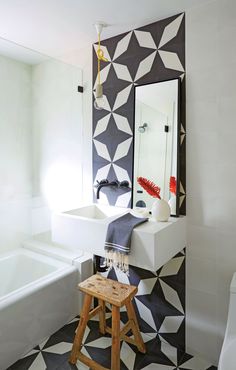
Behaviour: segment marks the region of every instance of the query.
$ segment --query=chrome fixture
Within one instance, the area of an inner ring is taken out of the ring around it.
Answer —
[[[140,133],[144,133],[145,132],[147,127],[149,126],[147,125],[149,124],[145,123],[144,124],[138,127],[139,134]]]
[[[97,181],[97,185],[95,185],[97,188],[96,198],[99,199],[100,197],[100,191],[103,187],[112,186],[110,187],[125,188],[129,188],[129,182],[125,180],[120,182],[116,179],[116,180],[109,182],[109,180],[108,179],[104,179],[100,181]]]

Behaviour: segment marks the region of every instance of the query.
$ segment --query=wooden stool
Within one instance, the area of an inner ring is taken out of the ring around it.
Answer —
[[[80,290],[85,293],[84,302],[80,318],[80,320],[75,337],[69,362],[75,365],[78,359],[93,370],[109,370],[81,353],[82,340],[88,320],[98,313],[99,313],[99,331],[103,334],[108,333],[112,335],[112,343],[111,366],[111,370],[120,370],[120,341],[123,340],[136,346],[140,352],[145,353],[146,351],[144,343],[140,333],[134,308],[131,300],[137,292],[137,287],[125,284],[105,278],[99,275],[94,275],[78,285]],[[105,302],[112,304],[112,328],[106,326],[105,311]],[[120,331],[120,307],[125,306],[126,306],[128,317],[128,321]],[[92,300],[93,297],[97,298],[99,305],[90,311]],[[132,330],[134,336],[134,340],[126,335],[129,330]]]

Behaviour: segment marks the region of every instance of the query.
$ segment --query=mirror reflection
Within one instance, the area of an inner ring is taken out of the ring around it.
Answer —
[[[178,198],[177,190],[178,170],[178,138],[179,92],[179,79],[172,80],[145,85],[136,86],[135,91],[135,120],[134,167],[133,202],[133,207],[146,207],[151,210],[154,199],[141,188],[137,181],[137,177],[143,177],[153,182],[161,188],[160,192],[161,198],[169,202],[172,215],[178,215],[178,210],[176,198]]]

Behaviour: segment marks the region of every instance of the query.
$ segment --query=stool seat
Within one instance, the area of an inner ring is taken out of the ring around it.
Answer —
[[[137,287],[121,283],[120,282],[105,278],[98,274],[92,276],[83,282],[79,284],[79,289],[85,293],[84,302],[80,317],[79,324],[76,333],[69,362],[75,365],[78,359],[93,370],[109,370],[85,355],[81,352],[83,336],[88,322],[91,318],[97,314],[99,314],[99,329],[101,334],[109,333],[112,337],[112,344],[111,367],[112,370],[120,370],[120,341],[123,340],[137,347],[140,352],[146,353],[146,349],[138,327],[138,323],[132,301],[132,299],[137,292]],[[125,305],[128,317],[128,321],[120,331],[120,307]],[[106,311],[106,303],[112,304],[112,327],[107,326],[105,313]],[[93,297],[94,298],[98,299],[98,305],[90,311]],[[133,338],[127,335],[131,329],[133,333]]]
[[[109,303],[118,307],[122,307],[125,303],[127,299],[132,299],[138,291],[137,287],[130,285],[124,284],[117,281],[112,280],[99,275],[94,275],[89,278],[83,282],[79,283],[79,289],[83,292],[93,296],[98,299],[101,299]]]

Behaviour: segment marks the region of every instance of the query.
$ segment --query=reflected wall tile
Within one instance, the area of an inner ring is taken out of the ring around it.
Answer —
[[[187,256],[186,262],[186,270],[188,278],[187,285],[188,289],[192,289],[196,291],[201,291],[205,293],[213,294],[217,294],[217,271],[216,266],[217,268],[216,260],[204,258],[198,258]]]
[[[219,100],[220,99],[216,98],[209,99],[203,100],[194,100],[189,101],[186,108],[188,125],[187,134],[190,135],[195,135],[196,133],[207,134],[211,134],[218,128],[219,124]]]
[[[220,91],[220,96],[228,97],[235,96],[236,75],[235,72],[236,66],[236,62],[232,62],[229,58],[224,58],[227,59],[227,63],[224,63],[224,67],[222,68],[221,69],[222,73],[218,73],[219,84],[218,87],[218,95]]]
[[[206,357],[214,363],[217,361],[219,354],[219,348],[217,344],[217,334],[216,336],[217,325],[216,295],[194,290],[187,288],[187,316],[188,324],[186,332],[187,345],[187,349],[195,353],[207,353]]]
[[[187,173],[187,184],[188,194],[191,194],[191,196],[200,196],[203,194],[206,196],[217,197],[218,195],[224,188],[221,187],[222,183],[227,182],[227,180],[224,181],[220,179],[219,180],[220,166],[216,164],[212,170],[212,164],[207,164],[199,163],[195,162],[191,167]]]
[[[218,3],[219,11],[219,30],[221,31],[225,29],[229,29],[230,27],[235,26],[236,18],[236,2],[233,0],[218,0],[217,3]]]
[[[219,197],[213,196],[205,196],[195,197],[189,195],[187,205],[188,225],[203,226],[211,227],[215,228],[219,227],[219,215],[221,211],[220,206],[221,208]]]
[[[236,94],[235,94],[231,96],[220,96],[219,101],[219,108],[218,112],[219,116],[219,124],[218,129],[220,134],[223,133],[227,132],[235,136],[236,134],[236,123],[235,125],[236,109],[235,104],[236,98]]]
[[[217,228],[212,228],[200,226],[192,225],[189,224],[187,230],[187,240],[188,250],[187,252],[189,257],[205,259],[205,258],[210,259],[215,263],[216,262],[218,246],[219,246],[219,233]]]

